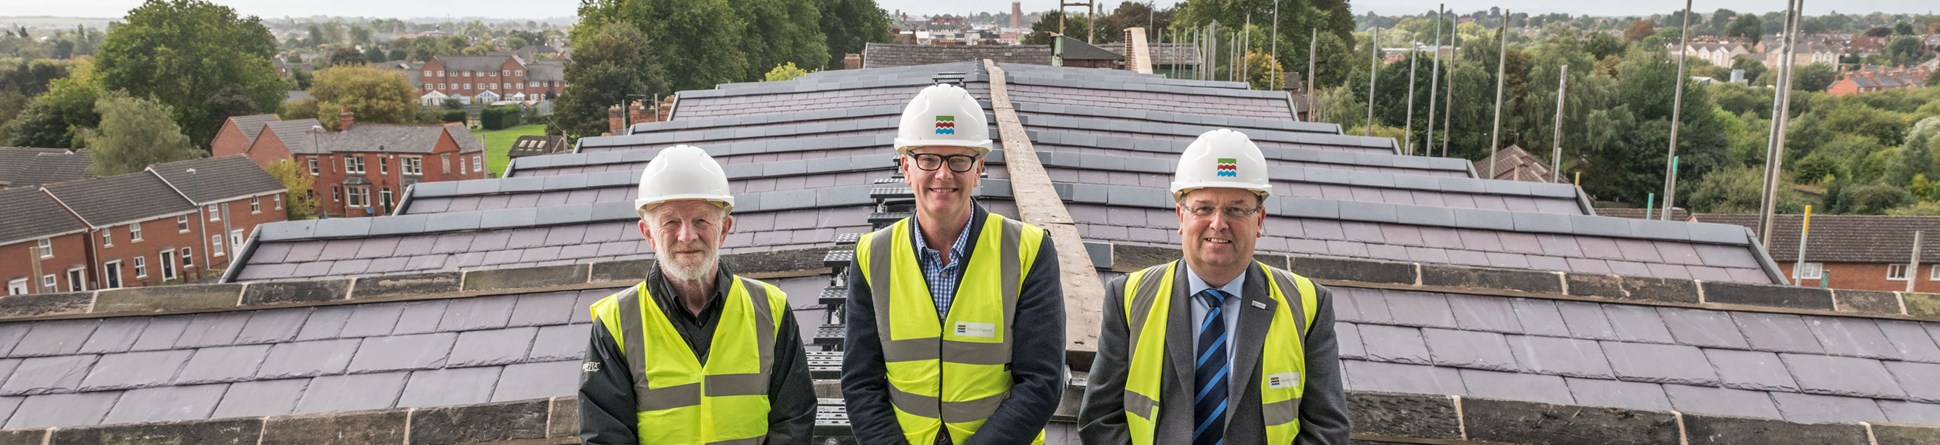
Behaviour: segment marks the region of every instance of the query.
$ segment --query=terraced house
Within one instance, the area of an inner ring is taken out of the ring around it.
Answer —
[[[511,101],[533,101],[555,98],[565,90],[564,62],[555,60],[531,60],[515,55],[492,56],[437,56],[417,67],[413,77],[420,94],[428,96],[435,93],[469,102],[491,103],[502,100]]]
[[[1784,273],[1742,226],[1599,217],[1573,185],[1486,180],[1465,160],[1402,155],[1391,139],[1342,135],[1339,125],[1299,121],[1285,93],[1250,91],[1241,83],[1179,80],[1115,70],[1059,68],[982,61],[814,73],[791,81],[737,84],[680,92],[668,120],[636,124],[622,135],[582,139],[574,153],[519,157],[500,178],[417,184],[400,198],[394,216],[269,223],[241,251],[220,284],[55,294],[0,305],[0,352],[17,363],[0,371],[4,427],[25,440],[94,442],[112,438],[278,443],[347,442],[573,442],[579,433],[574,383],[592,327],[587,305],[640,279],[654,263],[635,230],[634,181],[656,152],[677,143],[700,146],[723,164],[738,205],[723,259],[739,274],[759,276],[786,291],[803,334],[817,345],[808,358],[822,398],[814,443],[842,442],[849,432],[835,380],[840,371],[846,269],[860,234],[908,216],[912,197],[899,181],[890,144],[903,103],[928,84],[959,83],[986,106],[996,145],[976,196],[991,211],[1045,227],[1060,246],[1070,381],[1046,442],[1077,443],[1073,415],[1094,355],[1105,280],[1178,257],[1177,218],[1164,187],[1189,140],[1214,127],[1243,131],[1265,151],[1274,187],[1257,259],[1292,269],[1334,288],[1334,317],[1357,440],[1390,443],[1536,442],[1739,443],[1930,443],[1940,436],[1940,299],[1923,294],[1831,291],[1783,286]]]

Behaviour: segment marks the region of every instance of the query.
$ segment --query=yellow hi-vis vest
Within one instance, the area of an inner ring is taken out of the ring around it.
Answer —
[[[727,295],[719,303],[723,309],[704,365],[700,362],[650,294],[644,281],[630,289],[603,298],[591,306],[592,315],[610,332],[619,346],[631,372],[637,412],[637,437],[641,444],[760,444],[767,434],[770,401],[767,395],[780,316],[788,311],[786,295],[776,287],[757,280],[735,277]]]
[[[910,444],[928,445],[946,430],[953,443],[965,443],[1008,397],[1013,380],[1008,368],[1012,355],[1012,325],[1024,271],[1030,270],[1044,236],[1044,230],[991,213],[982,226],[947,316],[941,320],[916,256],[908,218],[858,240],[856,258],[867,284],[873,297],[875,318],[885,361],[888,390],[900,428]],[[1040,430],[1034,443],[1042,444],[1044,435]]]
[[[1264,345],[1260,373],[1260,384],[1267,444],[1291,444],[1299,433],[1299,404],[1305,388],[1304,338],[1315,316],[1316,296],[1314,285],[1307,278],[1256,262],[1269,278],[1265,286],[1276,303]],[[1155,444],[1155,429],[1158,424],[1169,311],[1173,298],[1187,298],[1189,283],[1175,279],[1178,260],[1132,273],[1127,277],[1122,298],[1130,334],[1131,361],[1125,386],[1124,403],[1127,424],[1134,444]],[[1289,300],[1285,293],[1290,288],[1297,288],[1297,300]],[[1243,350],[1237,354],[1258,353],[1262,350]],[[1177,371],[1190,376],[1191,369]],[[1173,414],[1191,416],[1190,412]]]

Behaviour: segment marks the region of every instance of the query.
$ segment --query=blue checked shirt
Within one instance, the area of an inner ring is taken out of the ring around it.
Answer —
[[[937,310],[939,319],[944,318],[949,311],[958,282],[958,271],[964,267],[963,255],[971,225],[967,222],[949,252],[949,266],[942,265],[942,254],[927,245],[921,231],[919,218],[911,217],[912,232],[918,252],[919,265],[924,275]]]

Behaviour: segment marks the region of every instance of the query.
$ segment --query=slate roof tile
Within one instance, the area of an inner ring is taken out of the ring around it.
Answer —
[[[303,341],[275,344],[257,374],[258,379],[274,379],[311,376],[342,373],[356,353],[361,340],[357,339],[337,339],[337,340]]]
[[[1804,319],[1811,332],[1818,338],[1828,354],[1890,359],[1900,359],[1899,351],[1872,319],[1836,317],[1808,316]]]
[[[1826,423],[1883,422],[1888,420],[1873,399],[1779,392],[1773,392],[1771,395],[1785,420],[1800,423]]]
[[[1691,386],[1666,383],[1663,387],[1674,408],[1687,413],[1775,419],[1780,419],[1781,415],[1769,392],[1753,391],[1704,386]]]
[[[505,366],[500,376],[498,385],[492,394],[491,401],[495,402],[564,396],[574,394],[577,389],[577,382],[573,379],[561,379],[556,376],[579,373],[581,362],[577,360],[564,361],[518,364]]]
[[[226,384],[213,385],[170,386],[130,390],[124,393],[102,422],[108,424],[135,423],[208,419],[230,386]]]
[[[89,372],[78,389],[88,391],[150,387],[167,383],[173,379],[176,373],[195,351],[192,350],[163,350],[102,355]]]
[[[349,411],[389,408],[394,406],[406,382],[409,372],[392,372],[388,373],[362,374],[316,377],[295,406],[294,413],[301,414]]]
[[[1675,308],[1658,308],[1658,312],[1672,336],[1678,343],[1697,346],[1745,349],[1749,348],[1747,340],[1739,330],[1728,312],[1708,310]]]
[[[67,320],[35,322],[29,331],[10,352],[9,357],[32,357],[74,354],[80,349],[99,324],[100,320],[86,319],[84,320]]]
[[[124,352],[130,349],[140,337],[151,320],[144,318],[130,318],[103,319],[100,324],[87,339],[78,352],[87,353],[101,353]]]
[[[1681,345],[1669,345],[1605,341],[1601,343],[1613,369],[1619,379],[1630,381],[1703,385],[1716,385],[1720,382],[1712,365],[1698,348]]]
[[[1431,364],[1432,360],[1420,330],[1416,328],[1379,325],[1362,325],[1361,335],[1368,357],[1383,362],[1415,364]]]
[[[1861,358],[1800,354],[1780,354],[1780,358],[1804,392],[1833,395],[1898,399],[1906,398],[1906,394],[1886,368],[1879,360]]]
[[[1730,388],[1765,391],[1798,391],[1798,386],[1777,355],[1772,353],[1721,349],[1705,349],[1704,352],[1717,371],[1723,386]]]
[[[269,354],[272,345],[260,344],[236,346],[203,348],[195,350],[173,381],[177,384],[224,383],[251,380],[256,374]]]
[[[423,334],[365,338],[346,370],[351,373],[359,373],[439,368],[444,366],[457,338],[456,333],[431,333]]]
[[[91,425],[99,423],[108,413],[122,394],[118,391],[38,395],[26,398],[5,425],[5,429],[29,429]]]
[[[1576,404],[1591,406],[1601,406],[1648,410],[1669,411],[1673,409],[1669,399],[1661,384],[1597,379],[1564,378]]]
[[[1428,328],[1421,330],[1421,334],[1427,345],[1434,363],[1439,366],[1446,366],[1514,372],[1517,370],[1516,361],[1502,335],[1497,333]]]
[[[475,404],[488,402],[499,380],[502,367],[477,367],[473,368],[445,369],[412,372],[396,405],[400,407],[422,407]]]
[[[73,391],[80,385],[99,356],[93,355],[71,355],[67,356],[29,358],[22,360],[11,376],[0,388],[0,395],[10,396],[47,394]]]
[[[297,403],[311,382],[309,378],[278,380],[262,380],[239,382],[230,385],[229,390],[212,414],[212,418],[273,416],[286,415],[292,413]]]
[[[1440,395],[1468,395],[1459,371],[1453,368],[1354,360],[1343,360],[1343,373],[1350,389]]]
[[[1532,374],[1525,374],[1469,369],[1461,369],[1460,374],[1470,396],[1566,405],[1575,403],[1570,390],[1562,377]]]

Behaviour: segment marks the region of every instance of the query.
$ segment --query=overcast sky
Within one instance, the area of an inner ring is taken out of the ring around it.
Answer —
[[[341,0],[319,1],[257,0],[214,0],[220,4],[229,5],[243,14],[271,18],[321,15],[405,18],[485,17],[525,19],[574,16],[579,0],[473,0],[455,1]],[[1535,13],[1563,12],[1580,15],[1644,15],[1674,11],[1683,5],[1673,0],[1566,2],[1547,0],[1462,0],[1448,2],[1451,10],[1471,12],[1495,6]],[[0,0],[0,16],[118,17],[143,2],[139,0]],[[1007,0],[962,0],[943,2],[932,0],[876,0],[885,9],[924,14],[1009,11],[1011,1]],[[1940,9],[1940,3],[1933,0],[1866,0],[1852,4],[1822,1],[1807,2],[1806,14],[1822,14],[1835,10],[1846,12],[1931,13]],[[1414,13],[1434,10],[1434,0],[1353,0],[1351,4],[1356,15],[1372,10],[1380,14]],[[1697,11],[1713,11],[1722,7],[1743,12],[1763,12],[1783,9],[1785,2],[1770,0],[1711,0],[1694,5]],[[1058,0],[1030,0],[1023,3],[1025,11],[1055,9]],[[1161,5],[1176,4],[1179,0],[1156,0]],[[1117,4],[1118,0],[1102,0],[1099,4]]]

